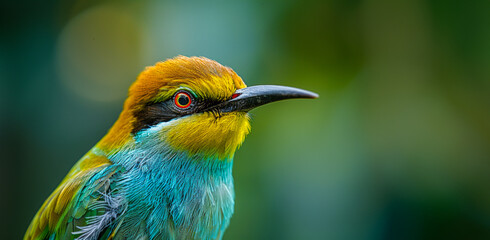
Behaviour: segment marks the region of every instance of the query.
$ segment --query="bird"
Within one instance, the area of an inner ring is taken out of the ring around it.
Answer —
[[[177,56],[145,68],[130,87],[121,112],[117,120],[104,137],[75,164],[60,184],[45,201],[31,222],[23,239],[222,239],[234,211],[234,192],[232,170],[234,155],[251,129],[249,111],[257,107],[268,103],[291,98],[318,98],[316,93],[296,88],[273,85],[260,85],[247,87],[243,80],[230,68],[208,58]]]

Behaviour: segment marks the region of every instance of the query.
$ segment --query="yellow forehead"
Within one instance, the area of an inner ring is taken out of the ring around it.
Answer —
[[[198,96],[204,98],[218,100],[224,100],[229,99],[236,90],[247,87],[243,81],[231,68],[223,66],[215,61],[202,57],[188,57],[180,56],[157,64],[147,68],[141,73],[137,80],[130,88],[128,102],[129,107],[135,107],[151,102],[163,101],[171,97],[178,89],[185,88],[192,90]]]
[[[211,75],[204,78],[192,79],[178,79],[173,81],[167,85],[163,87],[161,87],[159,93],[155,96],[154,101],[156,102],[165,100],[171,97],[177,90],[182,89],[186,89],[190,90],[194,93],[199,97],[205,99],[211,99],[215,100],[222,101],[229,99],[236,90],[243,87],[238,88],[234,83],[234,79],[229,75],[217,76]]]

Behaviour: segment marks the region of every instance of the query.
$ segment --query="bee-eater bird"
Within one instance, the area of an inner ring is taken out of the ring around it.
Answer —
[[[250,130],[248,111],[258,106],[283,99],[296,98],[317,98],[317,94],[296,88],[267,85],[247,87],[240,77],[231,69],[207,58],[179,56],[146,68],[132,85],[119,118],[105,136],[75,164],[68,174],[44,203],[33,219],[25,235],[24,239],[221,239],[234,211],[234,193],[232,167],[234,154]]]

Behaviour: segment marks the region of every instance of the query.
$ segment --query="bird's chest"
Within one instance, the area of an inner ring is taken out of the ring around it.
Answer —
[[[219,239],[228,225],[234,209],[234,198],[233,181],[231,173],[231,166],[222,166],[211,168],[204,168],[197,163],[177,164],[169,160],[166,164],[155,166],[148,166],[148,162],[139,164],[131,169],[123,178],[121,189],[125,193],[128,204],[125,218],[129,219],[123,226],[135,238],[143,235],[153,239]]]

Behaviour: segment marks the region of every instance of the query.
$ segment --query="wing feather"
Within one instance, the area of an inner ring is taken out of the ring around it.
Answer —
[[[36,239],[71,239],[75,238],[74,232],[79,231],[81,227],[89,225],[88,220],[106,212],[104,209],[97,209],[96,203],[109,189],[110,179],[122,169],[112,164],[110,160],[105,157],[89,152],[79,161],[75,165],[57,188],[53,192],[44,203],[33,219],[24,237],[25,240]],[[105,207],[100,204],[99,208]]]

